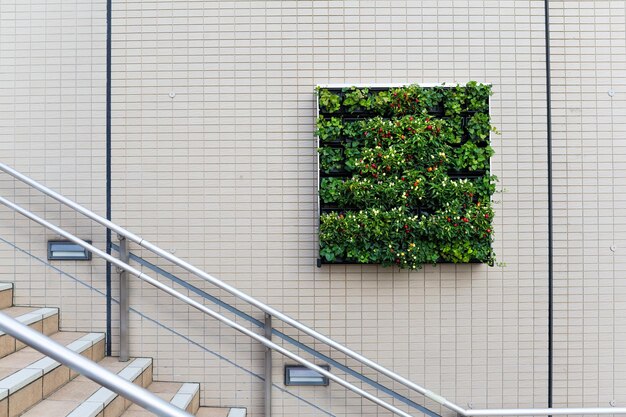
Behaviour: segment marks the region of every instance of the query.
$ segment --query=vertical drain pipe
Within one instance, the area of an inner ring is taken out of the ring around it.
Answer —
[[[553,260],[554,256],[553,249],[553,210],[552,153],[552,132],[551,91],[550,38],[549,0],[544,0],[545,32],[546,78],[547,130],[547,189],[548,197],[548,408],[553,408],[553,289],[554,267]]]
[[[106,216],[107,220],[111,220],[111,124],[111,67],[112,21],[112,0],[107,0],[106,37],[106,134]],[[111,356],[111,332],[112,300],[111,280],[112,266],[108,261],[106,264],[106,355]],[[111,255],[112,239],[111,230],[106,229],[106,253]]]

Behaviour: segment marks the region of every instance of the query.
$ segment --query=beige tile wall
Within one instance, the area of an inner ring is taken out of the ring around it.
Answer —
[[[464,406],[485,407],[547,405],[547,201],[544,6],[543,1],[164,1],[128,1],[113,2],[113,219],[122,225],[389,367]],[[491,164],[504,192],[496,194],[496,253],[505,266],[444,265],[411,273],[374,266],[314,266],[317,254],[313,86],[326,83],[464,82],[471,79],[494,84],[492,114],[503,135],[494,138],[497,153]],[[613,398],[619,402],[625,376],[621,276],[626,267],[618,258],[624,243],[624,81],[624,3],[612,1],[578,2],[551,1],[553,20],[555,250],[555,405],[604,405]],[[104,159],[105,3],[1,0],[0,11],[0,158],[99,212],[105,209]],[[262,415],[262,364],[262,348],[234,332],[135,282],[132,321],[132,354],[155,356],[157,379],[203,382],[202,404],[247,406],[252,416]],[[7,244],[0,241],[0,280],[18,280],[18,301],[63,306],[63,328],[104,327],[104,299]],[[388,415],[338,387],[283,389],[281,358],[275,355],[275,416]],[[1,175],[2,193],[104,245],[103,232]],[[41,258],[48,233],[1,209],[0,237]],[[260,319],[262,314],[134,247],[136,253]],[[101,263],[69,265],[62,268],[100,290],[105,288]]]
[[[114,4],[114,218],[226,281],[266,301],[382,363],[466,406],[544,406],[547,398],[547,236],[545,82],[543,2],[451,1],[410,2],[404,1],[220,1],[127,1]],[[373,266],[317,266],[314,117],[315,113],[314,85],[323,83],[464,82],[471,79],[494,83],[493,115],[503,135],[495,138],[497,154],[492,164],[506,192],[497,195],[497,254],[507,267],[446,265],[410,273]],[[260,415],[260,384],[256,379],[196,348],[181,347],[176,339],[162,336],[145,320],[134,324],[145,332],[133,339],[133,349],[164,352],[158,361],[171,363],[167,352],[183,350],[190,377],[204,381],[203,402],[218,405],[239,404],[251,407],[252,415]],[[262,350],[220,326],[197,320],[180,322],[178,329],[260,374]],[[290,390],[337,415],[376,415],[380,411],[339,388]],[[324,415],[293,397],[275,390],[275,415]],[[153,309],[160,299],[152,291],[137,289],[135,301],[140,309]],[[159,304],[157,314],[169,323],[188,310]],[[157,367],[162,378],[182,377],[176,369]],[[281,383],[281,369],[277,364],[274,377]]]
[[[73,2],[58,0],[1,0],[0,5],[0,160],[27,174],[69,197],[104,215],[105,209],[105,121],[106,2],[89,1]],[[74,280],[79,280],[101,291],[105,289],[104,263],[95,261],[90,263],[54,262],[52,266],[46,266],[46,241],[59,237],[1,206],[0,214],[0,281],[16,281],[16,303],[37,305],[62,306],[61,325],[64,329],[105,330],[105,299]],[[35,192],[4,174],[0,174],[0,195],[28,207],[33,211],[104,248],[104,229],[90,225],[88,221]],[[61,267],[66,275],[54,269]]]
[[[626,2],[596,1],[578,2],[552,2],[552,27],[554,135],[555,249],[555,405],[607,406],[613,399],[618,405],[626,404],[626,350],[626,304],[626,286],[623,281],[625,268],[624,253],[626,234],[625,166],[626,156],[626,100],[626,79],[624,71],[626,64]]]

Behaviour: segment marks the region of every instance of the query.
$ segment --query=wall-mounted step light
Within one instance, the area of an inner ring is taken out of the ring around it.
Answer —
[[[91,260],[91,253],[79,245],[70,241],[48,241],[48,260]],[[85,241],[87,242],[91,244],[91,241]]]
[[[323,375],[304,366],[296,365],[285,365],[284,370],[285,385],[290,386],[329,386],[329,379]],[[329,365],[317,365],[326,370],[330,370]]]

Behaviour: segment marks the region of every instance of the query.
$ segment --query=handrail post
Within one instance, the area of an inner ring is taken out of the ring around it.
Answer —
[[[265,417],[271,417],[272,409],[272,393],[271,395],[272,387],[272,351],[270,347],[266,346],[265,349],[265,357],[264,380],[264,394],[265,392],[264,403]],[[265,318],[264,335],[266,339],[271,340],[272,336],[272,316],[265,312]]]
[[[129,280],[128,273],[125,269],[117,267],[118,269],[120,280],[120,334],[119,357],[119,361],[124,362],[129,361]],[[121,261],[127,264],[129,263],[129,255],[128,240],[123,235],[118,235],[119,243],[119,256]]]

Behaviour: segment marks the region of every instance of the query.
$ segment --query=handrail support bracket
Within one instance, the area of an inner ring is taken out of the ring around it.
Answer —
[[[130,356],[129,349],[130,342],[129,339],[129,309],[130,305],[129,294],[129,275],[128,271],[118,266],[120,291],[120,333],[119,356],[119,361],[124,362],[128,361]],[[130,259],[128,244],[128,239],[122,235],[118,235],[119,243],[119,259],[126,264],[128,264]]]
[[[265,350],[264,381],[264,401],[265,417],[271,417],[272,413],[272,392],[271,394],[272,386],[272,349],[266,345]],[[271,340],[272,336],[272,316],[265,312],[264,331],[264,335],[266,339]]]

